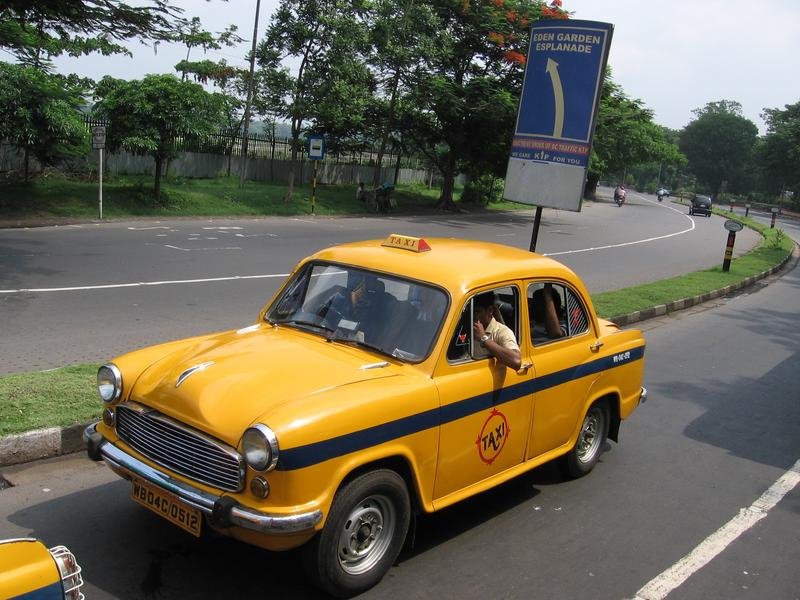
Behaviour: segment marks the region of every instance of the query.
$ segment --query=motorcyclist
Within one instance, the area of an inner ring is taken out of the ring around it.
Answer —
[[[620,206],[624,202],[626,194],[626,189],[623,184],[619,184],[614,191],[614,201]]]

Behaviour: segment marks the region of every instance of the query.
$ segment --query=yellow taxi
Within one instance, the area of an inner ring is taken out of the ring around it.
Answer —
[[[273,551],[303,546],[306,569],[317,586],[336,596],[350,596],[378,583],[402,549],[415,513],[432,513],[557,458],[571,477],[583,476],[594,467],[607,439],[617,440],[620,425],[646,397],[643,379],[645,340],[639,330],[623,330],[596,315],[584,284],[568,267],[538,254],[493,243],[392,235],[386,239],[345,244],[325,249],[301,261],[252,325],[237,330],[166,343],[125,354],[98,369],[98,389],[105,406],[101,421],[87,428],[88,454],[131,482],[131,499],[198,537],[205,527]]]
[[[58,546],[48,549],[41,541],[31,538],[18,538],[12,539],[0,540],[0,598],[27,598],[45,600],[55,599],[76,600],[83,600],[84,596],[81,591],[83,584],[81,569],[72,553],[64,546]]]

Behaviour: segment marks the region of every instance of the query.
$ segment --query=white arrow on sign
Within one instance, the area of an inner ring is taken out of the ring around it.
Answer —
[[[552,83],[555,102],[555,111],[553,137],[562,138],[564,118],[564,98],[563,89],[558,70],[558,63],[550,58],[547,59],[546,71],[549,75]]]

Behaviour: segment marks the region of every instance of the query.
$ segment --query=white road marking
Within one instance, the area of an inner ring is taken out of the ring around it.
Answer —
[[[169,230],[171,228],[167,226],[162,226],[140,227],[134,227],[130,226],[126,228],[129,230],[136,231],[153,230],[158,229],[165,229]]]
[[[736,516],[702,542],[693,550],[668,569],[664,571],[639,590],[632,600],[662,600],[694,574],[722,552],[725,548],[767,515],[770,510],[776,506],[778,502],[800,482],[800,459],[786,472],[749,507],[741,509]]]
[[[678,213],[685,217],[691,222],[691,226],[686,229],[674,233],[621,243],[595,247],[543,254],[545,256],[556,256],[616,248],[640,244],[669,238],[687,233],[697,228],[695,222],[692,218],[681,211],[669,206],[660,205],[664,208]],[[637,195],[636,197],[655,204],[652,200]]]
[[[288,276],[288,272],[281,274],[269,274],[240,276],[240,275],[223,277],[199,279],[172,280],[160,281],[127,283],[83,286],[52,288],[30,288],[22,289],[0,290],[0,294],[9,294],[35,292],[52,292],[93,290],[123,288],[197,283],[203,283],[253,279],[276,278],[284,278]]]
[[[217,251],[238,250],[242,250],[242,247],[207,247],[195,248],[189,249],[167,244],[165,244],[164,247],[181,251],[189,252],[192,251]],[[201,241],[200,238],[190,238],[186,241]]]

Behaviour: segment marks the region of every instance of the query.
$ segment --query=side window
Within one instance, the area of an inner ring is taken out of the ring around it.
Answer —
[[[487,357],[488,353],[473,338],[473,324],[477,317],[478,312],[476,296],[482,296],[487,293],[493,294],[494,318],[499,324],[507,327],[513,332],[515,339],[519,340],[520,326],[520,317],[519,290],[514,286],[505,286],[492,290],[484,291],[470,298],[465,304],[463,308],[447,350],[447,359],[451,362],[457,362]]]
[[[563,284],[544,282],[536,282],[528,286],[527,294],[530,322],[530,332],[533,345],[541,345],[561,338],[577,336],[587,332],[589,328],[586,310],[578,295],[571,289]]]

